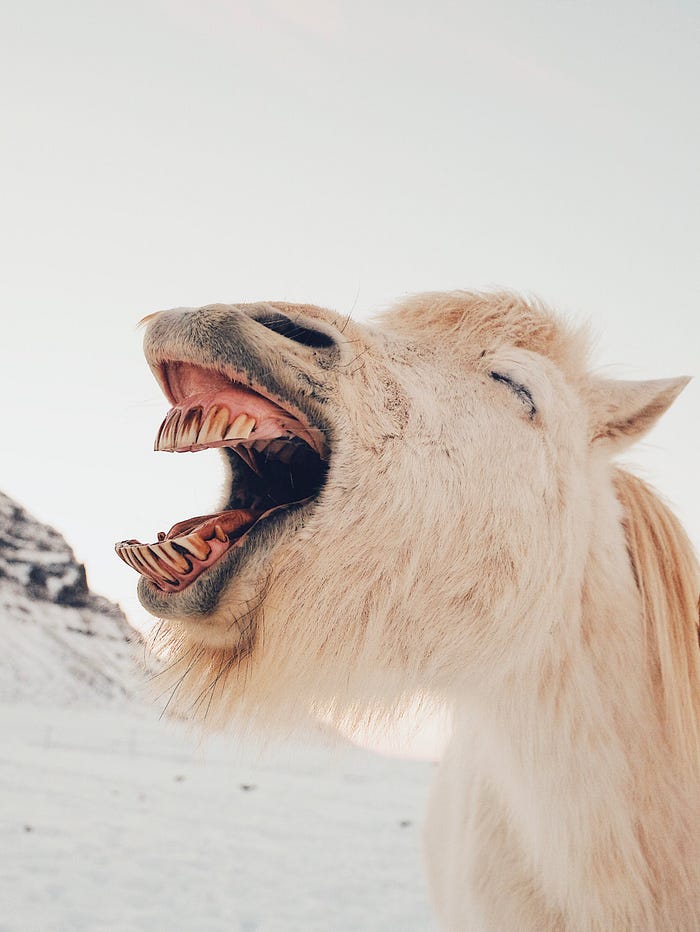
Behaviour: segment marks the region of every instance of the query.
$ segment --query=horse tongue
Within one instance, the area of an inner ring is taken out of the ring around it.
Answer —
[[[297,506],[307,504],[312,500],[312,496],[289,503],[282,503],[271,507],[264,511],[248,509],[239,509],[221,512],[209,515],[196,517],[180,522],[172,527],[164,539],[169,540],[196,532],[203,540],[209,540],[218,535],[217,529],[229,537],[239,538],[254,524],[258,521],[264,519],[277,512],[285,510],[292,505]]]
[[[196,530],[200,536],[207,540],[217,535],[217,526],[225,535],[230,536],[238,533],[254,522],[257,513],[249,509],[237,509],[208,515],[194,517],[175,524],[168,532],[165,539],[170,540]]]

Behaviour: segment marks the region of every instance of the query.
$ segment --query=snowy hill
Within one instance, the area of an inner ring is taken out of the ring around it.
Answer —
[[[3,853],[0,887],[1,932],[278,932],[431,932],[437,928],[428,899],[421,856],[421,825],[434,764],[385,758],[354,748],[284,747],[262,756],[228,736],[212,737],[202,744],[177,723],[147,719],[123,708],[46,709],[28,704],[0,705],[0,731],[4,736],[0,766],[0,849]]]
[[[134,645],[140,638],[117,606],[89,590],[84,569],[60,534],[34,518],[4,494],[0,493],[0,629],[3,645],[0,661],[0,701],[13,702],[24,700],[62,705],[126,698],[132,692],[135,676]]]

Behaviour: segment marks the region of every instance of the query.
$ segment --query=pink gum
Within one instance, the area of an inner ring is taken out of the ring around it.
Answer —
[[[201,424],[212,406],[216,405],[227,409],[229,413],[229,426],[240,414],[245,414],[253,418],[256,422],[249,440],[268,440],[293,434],[304,440],[315,449],[319,448],[318,430],[308,428],[292,415],[279,406],[265,398],[249,390],[233,385],[215,393],[207,392],[189,396],[180,404],[173,406],[166,417],[167,421],[175,411],[179,411],[181,419],[186,412],[195,407],[201,407],[202,411]],[[223,446],[231,442],[222,440],[204,444],[193,444],[186,447],[178,447],[177,452],[196,451],[212,447]]]

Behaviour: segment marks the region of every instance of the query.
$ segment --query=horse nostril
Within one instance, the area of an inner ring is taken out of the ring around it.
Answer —
[[[255,321],[270,330],[283,336],[301,345],[313,348],[330,348],[335,346],[335,341],[331,336],[323,332],[301,325],[285,315],[280,313],[270,313],[254,317]]]

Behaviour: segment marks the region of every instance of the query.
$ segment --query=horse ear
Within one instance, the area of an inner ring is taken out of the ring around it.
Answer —
[[[667,410],[690,381],[689,376],[680,378],[644,381],[596,380],[591,383],[588,396],[591,413],[591,431],[590,438],[592,443],[605,443],[618,450],[631,444],[647,432]]]

